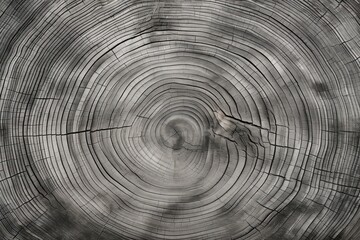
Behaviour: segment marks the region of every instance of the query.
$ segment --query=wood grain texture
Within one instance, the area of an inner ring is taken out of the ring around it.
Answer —
[[[267,239],[360,239],[360,166],[359,162],[360,112],[360,3],[356,0],[328,1],[202,0],[157,1],[137,0],[1,0],[0,8],[0,239],[40,240],[63,239]]]

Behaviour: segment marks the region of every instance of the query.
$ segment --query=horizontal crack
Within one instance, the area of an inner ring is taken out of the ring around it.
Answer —
[[[58,133],[43,134],[27,135],[24,137],[33,137],[50,136],[65,136],[78,134],[82,133],[91,132],[89,133],[104,131],[127,128],[131,127],[131,125],[129,126],[114,127],[98,129],[93,130],[89,129],[85,130],[70,132],[66,133],[62,133],[56,134]]]
[[[226,115],[224,112],[224,116],[226,116],[226,117],[238,122],[242,123],[243,124],[247,124],[252,126],[255,127],[265,130],[269,131],[269,129],[267,128],[263,128],[262,126],[255,124],[252,122],[242,120],[229,115]]]

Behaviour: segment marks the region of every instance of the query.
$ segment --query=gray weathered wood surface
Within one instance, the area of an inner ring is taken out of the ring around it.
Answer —
[[[360,190],[359,129],[360,51],[360,5],[358,0],[285,1],[249,0],[157,1],[135,0],[1,0],[0,8],[0,239],[42,240],[59,239],[282,239],[360,239]]]

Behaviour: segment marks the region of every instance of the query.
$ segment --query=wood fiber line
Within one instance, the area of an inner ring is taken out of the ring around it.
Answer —
[[[360,239],[359,115],[360,65],[360,4],[358,0],[328,1],[203,0],[199,1],[101,0],[3,0],[0,6],[0,239],[36,240],[67,239],[147,239],[242,239],[246,240],[325,239]]]

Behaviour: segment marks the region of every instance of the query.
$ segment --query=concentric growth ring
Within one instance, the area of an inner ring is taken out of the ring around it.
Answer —
[[[0,4],[2,36],[1,46],[0,149],[1,158],[0,167],[0,239],[298,239],[359,239],[359,133],[358,125],[359,101],[356,91],[359,81],[360,4],[356,1],[133,1],[101,0],[32,1],[7,1]]]

